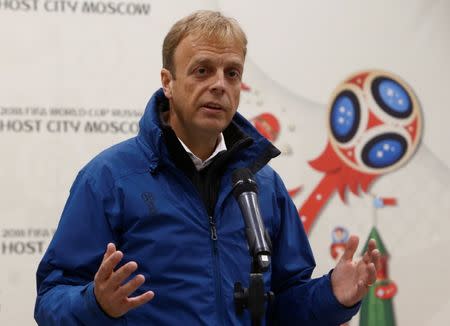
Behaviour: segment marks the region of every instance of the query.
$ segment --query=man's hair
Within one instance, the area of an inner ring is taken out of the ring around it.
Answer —
[[[202,39],[214,41],[221,43],[224,42],[236,42],[242,49],[245,58],[246,53],[247,39],[245,34],[235,19],[223,16],[220,12],[202,10],[195,12],[188,16],[183,18],[174,24],[164,39],[162,51],[163,63],[163,67],[171,72],[175,78],[174,62],[173,61],[175,51],[180,42],[189,35],[193,35]]]

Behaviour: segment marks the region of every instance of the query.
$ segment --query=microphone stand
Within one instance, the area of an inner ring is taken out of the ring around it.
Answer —
[[[265,272],[269,269],[270,263],[270,255],[258,253],[253,254],[252,265],[250,276],[249,288],[243,288],[241,282],[236,282],[234,286],[234,293],[235,309],[237,314],[241,315],[246,307],[251,314],[252,326],[260,326],[265,313],[265,305],[266,299],[269,305],[274,300],[275,296],[272,291],[265,293],[264,290],[263,272]],[[254,252],[251,248],[249,252]]]
[[[242,168],[233,172],[232,180],[233,182],[233,194],[239,203],[246,226],[245,231],[250,255],[252,259],[249,288],[243,288],[241,282],[236,282],[234,286],[234,299],[236,314],[241,315],[245,308],[249,310],[253,326],[259,326],[264,318],[265,312],[265,304],[266,300],[270,303],[274,298],[274,294],[270,291],[266,293],[264,287],[263,272],[268,272],[271,261],[271,243],[269,235],[265,229],[264,224],[259,209],[257,194],[258,192],[257,185],[250,170],[246,168]]]

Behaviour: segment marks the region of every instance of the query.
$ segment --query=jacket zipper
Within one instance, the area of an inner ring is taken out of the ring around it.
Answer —
[[[215,287],[216,305],[217,317],[217,325],[221,325],[224,317],[223,314],[223,307],[221,289],[221,280],[219,264],[218,249],[217,243],[218,237],[217,233],[216,222],[213,216],[209,216],[210,234],[211,242],[212,246],[213,266],[214,279]]]
[[[209,223],[210,231],[210,235],[212,255],[213,263],[213,274],[214,280],[216,309],[217,321],[217,325],[223,325],[223,321],[225,317],[223,309],[223,305],[221,292],[221,280],[219,264],[218,249],[217,240],[218,242],[218,237],[216,223],[215,218],[209,214],[206,206],[204,206]],[[201,202],[202,202],[200,194],[197,194]],[[198,193],[197,189],[195,189],[197,192]]]
[[[209,221],[211,233],[211,240],[213,240],[213,242],[215,250],[217,250],[216,243],[215,241],[217,241],[217,232],[215,220],[212,216],[209,216]]]

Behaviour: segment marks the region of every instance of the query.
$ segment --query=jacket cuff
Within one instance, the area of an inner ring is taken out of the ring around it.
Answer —
[[[94,285],[92,281],[85,286],[81,290],[82,302],[82,306],[78,305],[77,307],[74,307],[74,313],[77,319],[81,320],[86,325],[110,325],[115,326],[126,325],[125,317],[113,318],[107,315],[102,309],[98,303],[95,297],[94,292]]]
[[[322,320],[324,324],[331,324],[335,325],[344,323],[350,320],[353,316],[357,314],[359,309],[361,305],[361,301],[350,307],[345,306],[340,303],[335,296],[332,289],[331,280],[331,274],[333,271],[332,269],[328,274],[323,276],[321,280],[321,285],[317,287],[316,291],[318,291],[314,297],[316,302],[312,306],[314,310],[314,314],[318,320]],[[320,307],[320,311],[315,309],[315,307]]]

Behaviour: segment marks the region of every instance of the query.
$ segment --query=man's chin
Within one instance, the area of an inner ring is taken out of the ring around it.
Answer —
[[[224,123],[211,122],[209,123],[204,123],[196,127],[197,132],[203,136],[209,138],[218,137],[218,135],[229,125]]]

